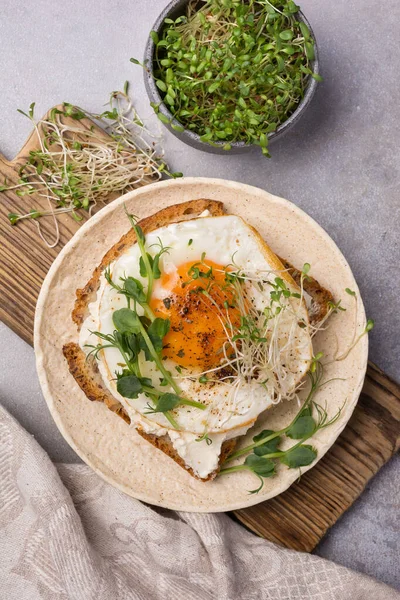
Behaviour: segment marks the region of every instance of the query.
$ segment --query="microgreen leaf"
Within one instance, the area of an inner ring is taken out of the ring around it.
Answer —
[[[312,446],[308,445],[299,445],[301,446],[296,446],[292,449],[288,450],[284,455],[280,457],[281,462],[286,465],[290,468],[296,468],[309,465],[315,460],[317,456],[317,452]]]
[[[181,403],[181,399],[178,395],[171,393],[164,393],[160,398],[157,403],[156,408],[158,412],[166,412],[175,408]]]
[[[142,278],[147,277],[148,273],[146,263],[142,255],[139,260],[139,264],[140,274]],[[147,254],[148,263],[152,268],[153,258],[149,253],[145,253]]]
[[[312,416],[312,404],[310,403],[306,403],[302,408],[298,414],[298,418],[301,417],[308,416]]]
[[[152,30],[150,33],[150,36],[154,44],[158,44],[159,38],[157,32]]]
[[[306,42],[305,45],[306,54],[308,59],[311,61],[315,59],[314,43],[308,42]]]
[[[279,444],[282,438],[278,436],[261,445],[254,448],[254,453],[258,456],[262,456],[268,454],[275,453]],[[270,430],[264,430],[257,435],[253,437],[253,442],[259,442],[275,433],[274,431]]]
[[[167,319],[155,318],[148,328],[147,333],[152,343],[155,350],[158,354],[162,351],[163,341],[164,336],[168,333],[170,326],[170,321]],[[142,336],[140,339],[140,347],[145,353],[146,360],[151,361],[155,360],[145,341]]]
[[[127,293],[130,297],[134,299],[140,303],[146,302],[146,295],[143,290],[143,286],[141,282],[130,276],[123,280],[123,288]]]
[[[15,213],[9,213],[8,216],[9,222],[10,220],[11,225],[15,225],[18,221],[20,219],[20,215],[19,215]]]
[[[113,321],[114,325],[119,332],[124,333],[139,333],[141,330],[140,321],[138,316],[136,312],[127,308],[123,308],[118,310],[113,313]]]
[[[374,327],[375,323],[373,319],[368,319],[367,322],[365,329],[365,330],[367,333],[371,331]]]
[[[20,109],[17,109],[17,113],[18,112],[23,115],[27,117],[28,118],[30,118],[30,114],[29,116],[27,113]]]
[[[279,37],[283,40],[287,41],[292,39],[293,37],[293,31],[291,30],[285,30],[279,33]]]
[[[147,331],[150,336],[158,337],[162,339],[168,332],[170,328],[170,322],[168,319],[156,318],[150,325]]]
[[[356,293],[352,290],[349,288],[345,288],[345,292],[353,297],[357,296],[356,295]]]
[[[164,92],[168,91],[167,90],[167,86],[164,81],[160,80],[156,80],[156,84],[159,89]]]
[[[64,102],[63,105],[64,113],[71,118],[75,120],[81,120],[86,116],[84,112],[70,103]]]
[[[165,115],[163,113],[159,112],[157,115],[158,119],[165,124],[170,124],[170,118],[169,118]]]
[[[128,334],[126,337],[126,342],[131,355],[131,360],[136,360],[140,350],[140,347],[137,335],[133,334]]]
[[[246,459],[244,463],[248,468],[256,474],[262,477],[272,477],[275,473],[275,463],[271,460],[267,458],[253,454],[250,454]]]
[[[136,399],[143,390],[142,384],[139,378],[134,375],[126,375],[117,378],[117,389],[118,393],[127,398],[132,399]]]
[[[154,279],[159,279],[161,276],[161,272],[159,266],[160,254],[157,254],[154,258],[152,266],[152,270]]]
[[[299,26],[302,34],[305,40],[308,40],[310,37],[310,32],[307,26],[303,21],[299,22]]]
[[[292,424],[290,428],[286,430],[286,434],[289,438],[294,439],[303,439],[308,437],[312,435],[316,428],[316,424],[312,416],[302,415]]]
[[[322,82],[323,81],[323,77],[317,73],[311,73],[312,78],[316,81],[318,82]]]
[[[145,237],[142,228],[135,222],[131,220],[131,223],[134,229],[139,242],[143,244],[145,243]],[[135,219],[131,216],[133,215],[128,215],[132,218],[130,219]]]

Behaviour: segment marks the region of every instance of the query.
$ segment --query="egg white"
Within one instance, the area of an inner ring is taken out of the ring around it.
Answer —
[[[233,256],[235,265],[254,276],[262,275],[264,279],[274,280],[276,276],[272,265],[267,252],[259,237],[241,218],[233,216],[199,218],[163,227],[146,235],[146,247],[150,248],[161,240],[162,244],[170,249],[161,258],[160,264],[161,272],[172,273],[183,263],[198,261],[205,251],[207,259],[224,266],[232,263]],[[183,377],[176,372],[176,363],[169,359],[163,362],[177,380],[186,397],[204,403],[206,407],[204,411],[191,407],[179,406],[173,412],[182,432],[199,436],[205,432],[232,437],[247,430],[255,421],[259,415],[274,403],[274,388],[271,382],[263,387],[255,381],[243,381],[237,390],[232,390],[232,386],[225,382],[210,384],[200,384],[197,379],[198,375],[195,370],[188,369],[182,372]],[[126,406],[128,405],[132,420],[140,423],[144,430],[162,435],[172,427],[162,413],[146,415],[149,399],[144,394],[133,400],[122,398],[116,390],[115,371],[121,371],[122,358],[118,350],[109,347],[100,354],[100,370],[111,393]],[[291,367],[288,372],[287,390],[293,389],[307,372],[312,356],[312,345],[308,328],[302,328],[297,324],[301,318],[308,322],[307,312],[303,302],[293,299],[295,316],[281,332],[283,345],[291,329],[295,329],[295,345]],[[126,298],[120,295],[108,284],[103,275],[96,302],[91,305],[90,328],[106,334],[112,333],[114,329],[112,317],[114,311],[126,306]],[[140,252],[136,243],[111,265],[112,280],[118,284],[120,277],[132,276],[140,280],[145,287],[148,281],[140,276],[139,267]],[[173,391],[159,385],[161,376],[154,363],[147,362],[141,354],[140,365],[143,376],[151,378],[155,387],[161,391]],[[263,310],[270,302],[268,290],[254,295],[252,299],[257,309]],[[160,298],[170,295],[170,291],[158,286],[157,293]],[[99,343],[92,338],[89,342],[85,338],[85,343]],[[188,379],[192,375],[195,381]]]

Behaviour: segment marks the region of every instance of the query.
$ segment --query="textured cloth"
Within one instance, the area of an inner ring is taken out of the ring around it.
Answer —
[[[9,600],[249,600],[347,600],[389,600],[400,599],[400,593],[370,578],[311,555],[282,549],[248,532],[225,515],[179,513],[150,507],[125,495],[103,481],[85,465],[54,465],[33,438],[0,406],[0,597]]]

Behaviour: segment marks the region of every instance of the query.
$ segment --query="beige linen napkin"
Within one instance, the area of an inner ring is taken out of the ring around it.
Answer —
[[[315,556],[282,549],[248,532],[225,515],[209,515],[181,513],[152,508],[123,494],[104,482],[85,465],[53,465],[38,443],[0,406],[0,598],[7,600],[179,600],[347,600],[400,600],[400,594],[386,585]]]

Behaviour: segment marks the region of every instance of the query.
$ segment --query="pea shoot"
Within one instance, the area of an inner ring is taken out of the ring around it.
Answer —
[[[299,7],[291,0],[249,0],[207,0],[203,3],[189,2],[186,14],[174,20],[165,19],[161,37],[155,32],[150,33],[155,44],[154,67],[154,79],[163,100],[173,119],[159,110],[159,104],[152,105],[160,120],[178,131],[189,130],[199,135],[201,140],[211,145],[222,145],[223,149],[230,151],[232,142],[243,142],[260,146],[263,154],[269,157],[268,136],[294,112],[305,93],[311,76],[319,82],[322,78],[312,70],[312,62],[315,58],[314,41],[306,24],[298,18]],[[173,123],[174,118],[181,124]]]
[[[197,442],[205,441],[207,445],[212,445],[213,442],[208,433],[207,430],[206,430],[203,434],[194,440]]]
[[[345,360],[353,349],[354,349],[364,336],[368,335],[372,330],[374,328],[375,324],[374,320],[370,318],[367,319],[364,329],[357,335],[358,308],[358,300],[356,292],[349,288],[345,288],[345,292],[352,298],[355,303],[355,327],[352,340],[349,346],[346,351],[340,354],[337,351],[332,362]],[[333,308],[336,309],[343,310],[343,308],[337,305]]]
[[[115,348],[120,352],[123,362],[122,372],[115,372],[117,392],[129,399],[137,399],[140,394],[145,394],[153,403],[148,405],[145,414],[163,413],[174,429],[179,430],[179,426],[171,412],[178,406],[183,405],[202,410],[206,408],[204,404],[185,398],[176,380],[163,364],[162,356],[163,340],[170,328],[170,321],[155,316],[149,304],[153,287],[153,281],[162,277],[159,265],[160,257],[169,250],[159,242],[159,251],[153,255],[148,251],[144,234],[135,217],[124,209],[136,234],[140,253],[139,267],[141,276],[147,279],[147,291],[139,280],[130,276],[121,278],[121,284],[113,281],[110,267],[106,268],[104,275],[110,286],[120,295],[126,297],[127,307],[116,310],[112,318],[115,329],[111,335],[96,331],[91,332],[102,341],[96,345],[86,345],[90,349],[88,356],[92,355],[98,360],[100,352],[108,348]],[[143,352],[146,361],[154,362],[162,377],[160,386],[168,386],[172,391],[161,391],[155,388],[151,379],[142,376],[139,361],[139,352]],[[140,315],[136,309],[140,306],[144,314]]]
[[[246,470],[253,472],[260,480],[260,486],[248,493],[258,493],[264,485],[264,479],[275,475],[277,463],[281,463],[289,468],[299,468],[310,465],[317,457],[317,451],[313,446],[304,443],[318,431],[327,427],[337,421],[341,414],[343,405],[333,417],[329,419],[326,409],[314,401],[316,390],[327,382],[321,383],[323,372],[323,367],[320,361],[321,356],[316,355],[314,362],[315,368],[308,373],[311,384],[310,392],[299,412],[288,426],[279,431],[265,430],[253,437],[253,443],[246,447],[240,449],[229,456],[226,463],[247,454],[244,463],[229,467],[225,467],[220,471],[220,475]],[[285,450],[278,449],[284,437],[294,440],[298,442]]]

